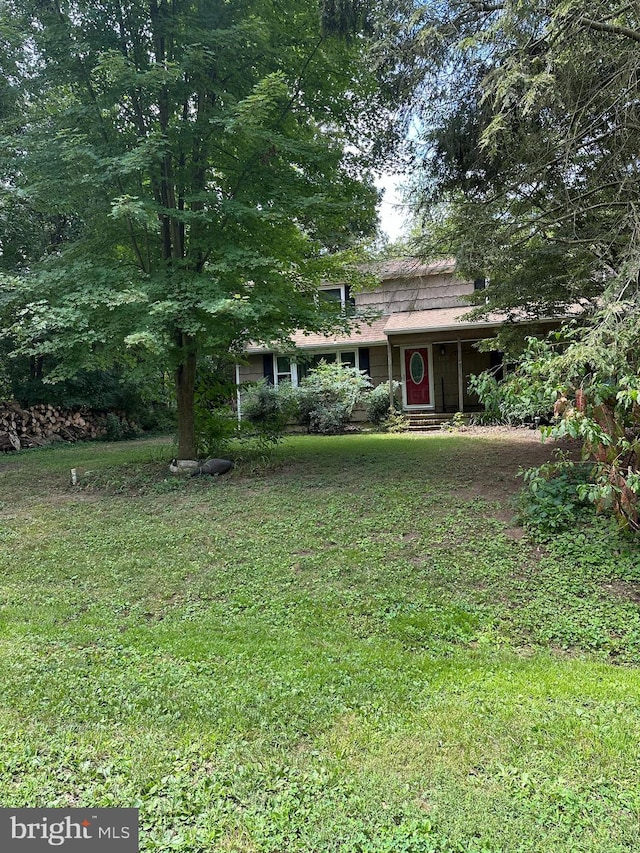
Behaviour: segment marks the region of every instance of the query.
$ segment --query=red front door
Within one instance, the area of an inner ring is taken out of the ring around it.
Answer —
[[[431,405],[430,392],[429,361],[427,348],[418,348],[414,349],[405,349],[404,358],[406,385],[406,398],[408,406],[427,406]]]

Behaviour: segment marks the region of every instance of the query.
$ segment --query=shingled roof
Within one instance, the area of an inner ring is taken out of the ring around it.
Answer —
[[[315,349],[345,347],[354,347],[386,344],[385,325],[389,321],[389,316],[382,316],[372,321],[371,325],[361,322],[355,322],[350,332],[333,335],[325,335],[314,333],[296,332],[291,336],[291,340],[298,349]],[[250,345],[246,351],[253,354],[273,351],[274,347]]]

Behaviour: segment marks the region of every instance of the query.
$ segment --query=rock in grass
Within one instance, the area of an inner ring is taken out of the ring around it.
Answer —
[[[170,463],[169,469],[172,474],[186,474],[195,470],[200,467],[200,463],[196,460],[181,459],[173,458]]]
[[[234,467],[234,463],[232,461],[224,459],[213,458],[206,461],[191,473],[191,477],[206,475],[215,476],[229,472]]]

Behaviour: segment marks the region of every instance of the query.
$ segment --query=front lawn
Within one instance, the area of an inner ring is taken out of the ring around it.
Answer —
[[[265,469],[248,461],[224,479],[174,480],[165,472],[172,446],[156,442],[66,446],[0,458],[0,805],[15,806],[138,806],[143,851],[299,853],[616,853],[640,849],[640,548],[615,535],[603,518],[543,543],[529,539],[512,519],[517,466],[551,452],[509,435],[511,434],[288,438]],[[70,468],[79,471],[80,487],[70,486]]]

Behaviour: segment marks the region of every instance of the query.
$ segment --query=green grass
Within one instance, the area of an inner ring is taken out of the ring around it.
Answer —
[[[601,519],[545,542],[510,538],[506,501],[477,484],[512,483],[515,473],[504,452],[509,441],[459,435],[373,436],[288,439],[264,470],[245,462],[227,478],[186,481],[166,477],[170,445],[156,442],[58,447],[0,460],[0,804],[15,806],[138,806],[142,851],[228,851],[378,853],[615,853],[640,849],[640,610],[640,550]],[[81,488],[68,484],[72,466],[80,472]]]

